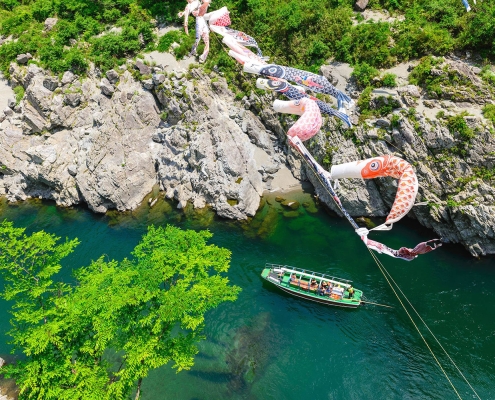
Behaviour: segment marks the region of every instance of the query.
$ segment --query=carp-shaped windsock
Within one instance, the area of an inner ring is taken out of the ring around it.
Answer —
[[[389,176],[398,179],[398,187],[396,196],[390,212],[386,219],[385,224],[390,225],[398,221],[407,214],[414,204],[418,190],[418,179],[411,165],[407,162],[399,157],[388,155],[384,155],[368,159],[331,166],[331,179],[348,178],[355,178],[372,179],[378,177],[385,177]]]
[[[265,62],[263,59],[241,44],[235,39],[231,36],[227,35],[223,37],[222,42],[228,46],[231,50],[229,51],[229,55],[236,59],[236,60],[242,64],[248,61],[254,61],[258,63],[264,64]],[[238,54],[232,54],[236,52]]]
[[[301,116],[293,126],[287,131],[287,134],[290,138],[296,136],[303,141],[307,140],[317,134],[321,127],[322,123],[322,119],[320,110],[317,104],[312,100],[308,98],[301,98],[303,99],[290,101],[275,100],[273,104],[274,110],[281,113],[301,115]]]
[[[229,17],[230,12],[228,11],[227,7],[224,6],[224,7],[206,14],[204,16],[205,21],[208,21],[210,26],[214,26],[223,27],[229,26],[231,24],[230,15]]]

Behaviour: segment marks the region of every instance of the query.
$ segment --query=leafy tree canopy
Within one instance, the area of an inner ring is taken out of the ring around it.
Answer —
[[[14,378],[20,388],[21,399],[124,399],[136,390],[136,400],[140,395],[141,382],[151,370],[171,362],[178,371],[191,368],[197,349],[196,343],[202,339],[205,313],[226,301],[235,301],[240,288],[229,285],[229,280],[222,274],[228,271],[231,251],[206,243],[213,235],[207,231],[185,231],[175,227],[150,227],[132,253],[132,258],[121,261],[107,260],[103,257],[76,271],[77,283],[72,285],[56,281],[55,276],[61,269],[61,260],[73,251],[78,243],[78,239],[61,242],[59,237],[43,232],[26,235],[24,230],[4,221],[0,226],[0,273],[6,284],[0,297],[13,303],[10,335],[15,352],[22,352],[26,358],[6,367],[7,376]]]

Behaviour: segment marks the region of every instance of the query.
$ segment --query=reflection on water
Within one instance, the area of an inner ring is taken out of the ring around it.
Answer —
[[[372,399],[448,399],[455,395],[361,241],[346,221],[324,211],[315,201],[311,193],[291,193],[278,200],[275,194],[265,197],[255,217],[239,222],[217,218],[211,209],[195,210],[189,206],[181,211],[157,192],[150,195],[137,210],[125,213],[111,212],[98,216],[83,208],[61,209],[50,203],[35,200],[11,205],[0,199],[0,214],[31,232],[42,229],[70,239],[77,237],[82,241],[74,253],[66,259],[60,277],[70,281],[74,269],[104,254],[109,258],[120,259],[128,256],[150,224],[163,225],[170,224],[189,229],[208,229],[214,234],[212,242],[233,251],[229,280],[243,289],[236,302],[222,305],[206,315],[205,340],[199,344],[199,353],[191,370],[177,374],[168,365],[153,372],[143,383],[143,400],[182,399]],[[495,258],[472,259],[460,246],[445,245],[441,249],[423,256],[409,263],[384,257],[379,258],[483,399],[495,398],[493,379],[495,375],[495,321],[491,316],[495,311]],[[264,282],[259,275],[266,262],[285,264],[350,279],[371,301],[391,305],[393,310],[369,305],[353,310],[340,309],[296,299]],[[406,219],[395,225],[392,233],[374,233],[374,237],[392,247],[410,246],[435,236],[411,220]],[[472,392],[416,317],[418,325],[463,398],[472,398]],[[9,330],[7,305],[3,303],[0,312],[0,358],[10,353],[5,332]]]

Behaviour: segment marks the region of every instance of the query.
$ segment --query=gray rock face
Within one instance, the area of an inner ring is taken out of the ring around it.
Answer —
[[[111,208],[122,210],[135,209],[157,182],[168,198],[174,199],[182,209],[189,203],[198,208],[210,205],[221,217],[244,219],[256,213],[261,193],[270,187],[274,174],[288,164],[296,178],[311,181],[320,200],[339,213],[332,198],[300,157],[287,146],[285,132],[295,120],[275,114],[271,106],[275,97],[270,93],[260,96],[253,93],[237,103],[224,78],[213,75],[214,81],[198,69],[170,78],[163,74],[155,74],[150,81],[153,86],[149,91],[127,71],[123,72],[116,87],[92,67],[90,77],[82,81],[68,76],[63,93],[52,92],[42,84],[48,75],[36,65],[22,66],[12,64],[10,70],[13,82],[24,86],[26,95],[20,104],[20,114],[7,107],[3,114],[9,125],[2,124],[0,131],[0,162],[4,167],[0,172],[0,194],[14,201],[36,196],[55,200],[58,204],[68,206],[84,202],[95,212],[104,212]],[[495,183],[489,172],[495,168],[495,137],[481,116],[464,118],[470,134],[450,131],[445,120],[431,120],[420,114],[405,111],[363,124],[345,133],[331,118],[320,133],[305,144],[324,167],[383,154],[396,154],[412,164],[420,184],[417,201],[428,201],[428,206],[414,206],[409,215],[447,241],[461,243],[475,256],[495,253]],[[341,179],[339,191],[341,201],[351,215],[383,217],[388,214],[397,190],[397,180],[390,178],[380,178],[372,180]],[[421,101],[420,88],[413,86],[399,89],[401,96],[415,102]],[[457,71],[476,82],[477,74],[460,66]]]
[[[327,134],[328,143],[319,143],[318,149],[333,148],[332,163],[337,164],[353,160],[368,158],[381,154],[396,154],[413,165],[419,180],[419,190],[417,202],[428,201],[428,206],[413,207],[407,216],[415,218],[423,225],[435,231],[438,236],[449,242],[461,243],[475,256],[495,253],[495,188],[475,176],[474,171],[489,171],[494,165],[495,138],[489,132],[489,128],[485,126],[477,119],[471,118],[472,129],[479,134],[467,144],[465,138],[454,136],[440,121],[431,121],[421,115],[416,115],[413,122],[406,117],[400,119],[398,128],[390,128],[392,140],[384,141],[377,135],[370,135],[363,126],[355,129],[355,136],[361,143],[359,148],[338,134]],[[341,179],[339,191],[343,205],[352,216],[369,215],[386,215],[393,202],[397,188],[396,181],[389,178],[381,178],[370,181]],[[308,172],[309,177],[314,184],[321,199],[333,209],[332,200],[322,188],[318,188],[318,184]],[[324,153],[320,150],[321,154],[316,153],[322,160]],[[362,207],[368,204],[369,210]]]
[[[107,79],[89,78],[80,83],[73,80],[71,88],[77,93],[54,94],[42,85],[48,77],[43,72],[14,66],[11,79],[20,84],[26,82],[26,95],[22,103],[23,127],[0,131],[0,160],[5,167],[0,173],[0,193],[12,201],[23,200],[31,196],[53,199],[60,205],[67,206],[84,202],[95,212],[104,212],[111,208],[126,210],[135,209],[157,182],[169,198],[174,198],[180,208],[191,202],[196,207],[212,206],[222,217],[244,219],[256,212],[262,192],[265,188],[254,154],[256,149],[249,136],[243,133],[241,127],[244,120],[250,127],[260,126],[256,117],[251,113],[240,116],[242,109],[236,109],[236,118],[230,119],[228,110],[232,107],[234,97],[223,80],[221,95],[212,91],[209,78],[197,70],[195,77],[196,84],[184,78],[171,80],[162,75],[163,104],[157,104],[152,93],[143,90],[141,82],[134,80],[130,72],[123,72],[118,87],[113,87]],[[175,125],[169,126],[160,121],[161,105],[171,115],[176,113]],[[275,153],[271,142],[260,135],[259,140],[269,153]],[[113,88],[113,97],[102,94],[104,86]],[[174,97],[172,91],[180,91],[180,97]],[[28,136],[33,133],[43,134]]]

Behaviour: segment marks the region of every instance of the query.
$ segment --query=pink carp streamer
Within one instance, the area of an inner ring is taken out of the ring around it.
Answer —
[[[436,249],[442,245],[439,239],[433,239],[425,242],[421,242],[412,249],[404,247],[402,247],[398,250],[391,249],[391,248],[381,243],[368,239],[366,235],[362,235],[361,238],[367,247],[381,254],[386,254],[395,258],[399,258],[407,261],[411,261],[417,257],[418,255],[425,254]]]
[[[204,19],[208,22],[210,26],[214,26],[225,27],[230,25],[231,23],[230,17],[230,13],[227,8],[228,7],[222,7],[222,8],[206,14],[204,15]]]
[[[298,136],[303,141],[307,140],[317,134],[321,127],[322,123],[322,119],[320,110],[317,104],[312,100],[308,98],[303,98],[303,99],[291,101],[287,101],[275,100],[273,107],[277,112],[301,115],[301,116],[293,126],[288,130],[287,135],[290,137]]]
[[[398,188],[395,199],[390,212],[386,219],[385,224],[390,225],[398,221],[406,215],[409,210],[413,207],[418,190],[418,181],[415,173],[411,165],[401,158],[389,155],[380,156],[360,161],[331,166],[331,174],[333,179],[346,178],[355,178],[372,179],[378,177],[385,177],[389,176],[398,179]]]

